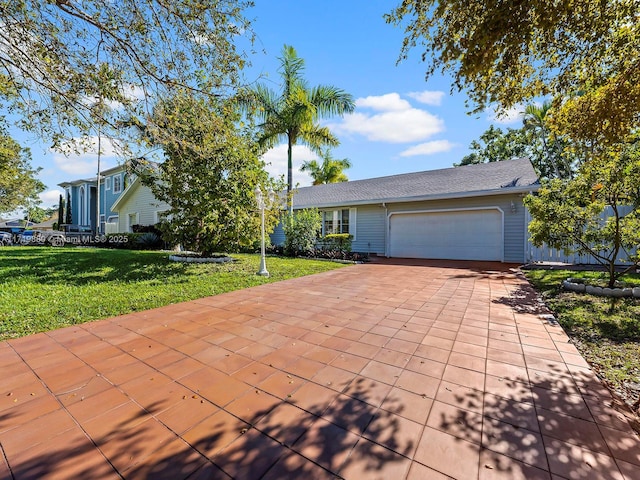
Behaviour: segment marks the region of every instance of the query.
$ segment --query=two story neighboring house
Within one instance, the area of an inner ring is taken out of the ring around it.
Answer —
[[[71,223],[89,227],[95,232],[97,224],[96,220],[98,197],[97,181],[95,177],[88,179],[80,179],[58,184],[65,190],[65,197],[71,208]],[[120,165],[101,172],[101,177],[99,193],[100,199],[100,208],[99,219],[101,232],[107,232],[110,226],[119,224],[119,213],[112,209],[115,202],[124,191],[128,183],[132,180],[131,175],[127,173],[125,165]],[[111,232],[115,231],[112,226]]]
[[[164,202],[158,201],[148,187],[144,186],[136,175],[128,172],[125,164],[101,172],[100,191],[100,233],[119,233],[132,232],[133,225],[154,225],[164,218],[165,212],[169,210],[170,206]],[[97,193],[96,178],[76,180],[59,184],[65,191],[65,196],[71,207],[71,223],[88,227],[96,233]]]

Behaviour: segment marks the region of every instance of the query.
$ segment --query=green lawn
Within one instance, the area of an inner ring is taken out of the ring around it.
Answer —
[[[267,267],[271,275],[268,279],[256,275],[259,265],[259,255],[233,254],[238,262],[222,264],[186,264],[169,261],[167,252],[118,250],[85,248],[7,247],[0,247],[0,341],[93,320],[199,298],[267,283],[331,270],[344,266],[333,262],[271,257],[267,258]]]
[[[631,298],[615,299],[563,291],[560,283],[569,277],[589,279],[587,283],[605,285],[602,274],[594,272],[574,272],[563,270],[532,270],[525,273],[527,277],[542,294],[547,304],[556,314],[559,322],[574,342],[578,349],[600,375],[631,405],[635,404],[636,414],[640,408],[638,403],[640,395],[640,300]],[[628,286],[640,286],[640,275],[625,275],[622,279]]]

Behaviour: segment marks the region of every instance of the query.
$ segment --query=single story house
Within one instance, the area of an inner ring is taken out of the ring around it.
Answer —
[[[58,218],[57,213],[55,216],[49,219],[39,223],[35,224],[30,227],[34,230],[43,231],[52,231],[53,229],[54,224],[58,223]]]
[[[352,250],[389,257],[516,262],[525,262],[528,242],[527,218],[523,197],[539,188],[538,177],[529,160],[524,158],[505,161],[457,167],[300,188],[293,196],[294,210],[317,207],[322,214],[322,233],[350,233],[353,237]],[[272,243],[278,245],[284,243],[284,233],[279,226],[271,237]]]

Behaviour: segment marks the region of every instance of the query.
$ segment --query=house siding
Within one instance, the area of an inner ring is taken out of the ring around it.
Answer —
[[[102,193],[101,201],[101,213],[105,214],[106,211],[106,217],[113,216],[116,212],[112,211],[112,207],[117,198],[119,197],[122,192],[115,194],[113,192],[113,179],[114,175],[109,175],[102,179],[101,180],[101,195]],[[107,191],[105,188],[106,177],[110,179],[111,188]],[[122,172],[116,174],[122,176]]]
[[[379,205],[369,205],[356,208],[356,237],[352,244],[352,250],[356,252],[367,253],[371,253],[381,255],[385,255],[385,209]]]
[[[106,190],[106,182],[108,178],[112,188],[113,176],[120,176],[124,184],[127,175],[124,166],[119,166],[102,172],[100,182],[99,192],[97,192],[95,179],[91,180],[79,180],[58,184],[65,189],[65,202],[67,197],[66,192],[69,192],[69,196],[71,201],[71,210],[72,224],[77,224],[90,226],[95,232],[96,226],[96,212],[98,196],[99,194],[100,208],[100,215],[107,219],[117,213],[112,210],[112,206],[120,194],[113,194],[113,188]],[[80,190],[84,186],[85,196],[85,200],[82,206],[80,199]]]
[[[118,209],[119,219],[119,232],[125,232],[129,231],[128,219],[130,214],[138,213],[137,222],[140,225],[153,225],[157,223],[156,212],[169,210],[170,206],[166,203],[156,199],[151,191],[147,186],[139,185],[132,187],[136,189],[130,193],[128,198],[122,202]]]
[[[284,245],[285,239],[285,235],[282,223],[284,216],[280,220],[280,222],[276,226],[273,231],[269,236],[271,244],[275,246],[280,246]]]
[[[526,221],[525,208],[522,201],[522,196],[518,194],[499,195],[442,200],[411,202],[400,202],[384,205],[380,204],[356,206],[356,237],[352,244],[352,250],[356,252],[374,254],[382,256],[387,254],[387,238],[385,234],[388,227],[387,216],[395,212],[404,212],[432,210],[446,210],[490,208],[498,208],[503,212],[504,226],[503,231],[504,261],[510,263],[522,263],[526,261],[525,255],[527,235],[525,223]],[[270,236],[273,245],[284,245],[285,235],[280,223]],[[330,209],[350,208],[339,205]],[[512,201],[515,207],[515,212],[512,211]]]

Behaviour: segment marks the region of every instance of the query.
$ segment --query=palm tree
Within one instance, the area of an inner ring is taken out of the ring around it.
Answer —
[[[322,163],[321,165],[315,160],[304,162],[301,168],[302,171],[308,171],[313,179],[313,185],[316,185],[332,183],[338,183],[348,181],[347,177],[343,170],[350,168],[352,163],[347,159],[334,159],[331,154],[328,148],[327,150],[321,153]]]
[[[302,75],[304,70],[304,60],[298,56],[296,50],[291,46],[285,45],[280,60],[280,73],[282,81],[282,92],[276,92],[267,86],[260,84],[241,95],[240,104],[246,111],[257,116],[261,122],[258,126],[262,130],[257,143],[266,150],[275,146],[285,136],[287,140],[288,169],[287,176],[287,192],[291,192],[293,188],[292,146],[300,142],[304,144],[319,154],[323,146],[336,146],[340,143],[327,127],[317,124],[320,118],[354,112],[355,104],[352,96],[337,87],[322,85],[310,88]],[[293,206],[289,199],[290,212]]]
[[[533,104],[527,105],[525,109],[523,121],[525,130],[529,130],[541,140],[543,148],[543,154],[546,158],[541,161],[541,166],[546,166],[545,171],[541,171],[542,176],[553,176],[556,178],[563,178],[570,177],[572,172],[570,161],[563,157],[564,142],[553,133],[549,127],[549,113],[552,108],[551,102],[545,101],[541,106]]]

